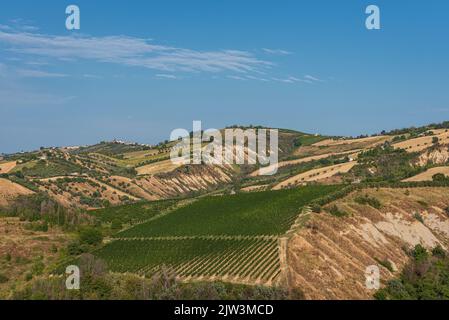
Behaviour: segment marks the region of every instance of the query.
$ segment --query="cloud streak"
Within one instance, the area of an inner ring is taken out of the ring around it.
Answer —
[[[107,36],[103,37],[83,36],[57,36],[30,32],[21,30],[13,31],[1,27],[0,32],[0,42],[8,51],[21,54],[59,59],[64,61],[79,60],[92,60],[98,62],[118,64],[128,66],[140,67],[167,72],[226,72],[245,73],[256,72],[271,67],[274,63],[260,59],[249,52],[236,50],[200,51],[155,44],[146,39],[124,36]]]

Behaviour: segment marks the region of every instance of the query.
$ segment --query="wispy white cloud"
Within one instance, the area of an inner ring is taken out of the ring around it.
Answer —
[[[84,79],[85,78],[92,79],[103,79],[103,77],[98,75],[92,74],[83,74]]]
[[[265,53],[275,55],[289,55],[293,53],[285,50],[279,49],[274,49],[264,48],[262,49]]]
[[[246,78],[241,76],[231,75],[226,76],[230,79],[242,81],[245,81],[249,79]]]
[[[315,77],[309,75],[305,75],[305,76],[299,78],[297,77],[291,76],[284,78],[278,78],[274,77],[270,79],[277,82],[287,83],[291,83],[289,84],[296,83],[303,83],[312,84],[318,82],[323,82],[323,81]]]
[[[206,72],[230,72],[245,73],[252,72],[272,66],[271,62],[260,59],[251,53],[245,51],[231,50],[209,51],[200,51],[154,44],[147,39],[124,36],[108,36],[104,37],[82,36],[58,36],[29,32],[20,30],[10,31],[2,29],[0,33],[0,43],[6,44],[8,50],[17,53],[58,59],[67,61],[80,60],[93,60],[99,62],[112,63],[129,66],[142,67],[161,71]]]
[[[304,78],[305,79],[316,82],[321,82],[324,80],[322,80],[310,75],[305,75]]]
[[[180,78],[172,74],[156,74],[156,77],[166,79],[178,79]]]

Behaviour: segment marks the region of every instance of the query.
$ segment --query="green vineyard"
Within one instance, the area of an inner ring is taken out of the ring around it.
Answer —
[[[105,260],[114,272],[129,272],[141,274],[154,274],[163,265],[172,270],[180,277],[185,279],[194,278],[215,278],[239,281],[248,281],[264,283],[274,281],[280,272],[278,245],[277,239],[238,239],[232,240],[212,239],[162,240],[118,240],[114,241],[97,252],[96,255]]]
[[[261,192],[203,198],[148,221],[134,226],[115,235],[115,239],[95,253],[106,262],[111,270],[118,272],[129,272],[147,275],[155,274],[163,266],[172,270],[182,279],[222,280],[231,282],[272,284],[280,277],[280,253],[279,236],[286,233],[299,215],[303,207],[312,201],[340,190],[341,186],[330,186],[319,185],[286,190]],[[119,211],[127,212],[124,207]]]
[[[309,186],[296,189],[250,193],[245,193],[229,196],[211,197],[203,198],[189,205],[175,210],[167,215],[155,220],[135,226],[116,235],[119,238],[160,237],[175,236],[228,235],[236,236],[241,235],[279,235],[285,233],[290,227],[300,212],[302,207],[313,200],[326,195],[339,189],[339,186]]]
[[[135,224],[150,219],[163,212],[172,208],[174,208],[179,201],[175,200],[159,200],[161,201],[143,202],[119,206],[90,211],[89,213],[98,219],[103,222],[110,223],[114,221],[118,221],[124,224]]]

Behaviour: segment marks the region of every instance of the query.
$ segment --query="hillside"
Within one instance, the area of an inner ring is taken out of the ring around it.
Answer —
[[[2,290],[14,286],[28,290],[33,283],[54,273],[68,263],[80,262],[84,259],[95,259],[117,278],[126,273],[152,278],[168,272],[180,283],[191,285],[204,281],[215,285],[217,281],[247,286],[257,285],[313,299],[370,299],[376,293],[365,288],[365,268],[372,264],[381,268],[382,285],[397,277],[410,260],[410,251],[418,244],[430,250],[439,245],[446,251],[449,247],[448,195],[449,189],[449,122],[417,128],[402,129],[371,136],[349,137],[329,137],[282,129],[279,138],[279,168],[276,174],[268,176],[262,174],[271,168],[257,165],[175,165],[168,158],[175,143],[165,142],[152,146],[117,141],[100,143],[92,146],[43,148],[37,151],[7,155],[0,161],[0,221],[21,221],[5,247],[12,257],[3,268],[23,263],[16,275],[1,269],[0,274],[9,274]],[[30,240],[30,236],[42,237],[47,231],[51,235],[61,235],[64,245],[47,257],[52,263],[28,276],[27,272],[36,263],[32,258],[22,261],[18,252],[12,249]]]

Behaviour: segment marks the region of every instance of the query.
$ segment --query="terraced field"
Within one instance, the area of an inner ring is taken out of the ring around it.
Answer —
[[[229,196],[206,197],[117,234],[114,240],[95,253],[96,255],[105,260],[111,270],[118,272],[129,272],[148,275],[155,273],[164,265],[174,271],[181,280],[217,280],[241,283],[256,283],[271,285],[280,279],[280,252],[279,237],[287,232],[305,205],[317,198],[338,190],[341,186],[308,186],[296,189],[248,193]],[[126,212],[125,206],[119,210]],[[143,207],[136,207],[137,211]]]

